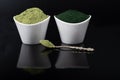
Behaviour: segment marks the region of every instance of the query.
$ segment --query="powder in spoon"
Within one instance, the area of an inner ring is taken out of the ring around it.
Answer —
[[[68,10],[64,12],[57,15],[56,16],[57,18],[63,21],[71,23],[76,23],[81,22],[85,20],[90,16],[86,14],[76,10]]]
[[[48,48],[54,48],[55,46],[53,43],[48,40],[40,40],[40,43],[44,46]]]
[[[40,9],[36,7],[32,7],[34,8],[30,8],[26,10],[18,15],[15,16],[15,19],[20,22],[26,24],[32,24],[43,21],[45,19],[49,16],[47,15]]]

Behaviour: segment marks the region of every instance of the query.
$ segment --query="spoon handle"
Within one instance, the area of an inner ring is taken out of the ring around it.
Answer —
[[[55,48],[67,48],[79,50],[92,51],[94,51],[94,48],[86,48],[82,47],[70,46],[55,46]]]

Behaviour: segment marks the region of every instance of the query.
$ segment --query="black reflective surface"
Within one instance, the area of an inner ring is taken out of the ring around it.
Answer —
[[[120,63],[119,65],[120,57],[120,50],[119,52],[120,46],[119,48],[120,42],[119,35],[120,33],[119,28],[120,30],[119,25],[105,25],[101,27],[90,25],[87,32],[84,43],[83,43],[78,46],[90,47],[94,47],[95,49],[94,53],[90,53],[90,54],[73,50],[65,49],[59,49],[53,50],[47,49],[40,45],[28,45],[22,44],[21,40],[17,31],[18,30],[14,28],[16,27],[13,22],[8,26],[12,28],[1,28],[3,29],[0,33],[0,75],[1,80],[4,78],[4,79],[8,78],[23,79],[73,79],[77,78],[80,79],[84,79],[89,78],[96,79],[100,78],[101,79],[104,77],[108,79],[115,78],[119,78],[120,74]],[[50,40],[57,45],[67,45],[61,43],[59,38],[55,36],[50,37],[50,35],[55,35],[48,30],[46,38]],[[1,25],[2,27],[5,25]],[[57,30],[56,33],[58,33]]]

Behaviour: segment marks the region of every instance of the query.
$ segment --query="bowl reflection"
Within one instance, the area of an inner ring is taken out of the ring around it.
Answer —
[[[77,51],[78,50],[65,49],[61,49],[59,55],[59,56],[55,65],[57,69],[58,68],[89,68],[88,62],[87,59],[87,54],[86,56],[85,52]],[[79,46],[84,46],[84,44],[80,44]],[[67,44],[61,44],[62,46]]]
[[[46,50],[43,46],[39,45],[28,45],[22,44],[19,58],[17,66],[19,68],[25,68],[40,69],[44,69],[52,67],[51,66],[50,61],[48,57],[48,55],[51,51],[50,50]]]

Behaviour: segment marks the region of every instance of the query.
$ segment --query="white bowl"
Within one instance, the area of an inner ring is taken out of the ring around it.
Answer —
[[[16,25],[20,36],[23,43],[26,44],[39,44],[39,41],[45,39],[46,34],[48,25],[50,19],[50,15],[49,17],[42,21],[34,24],[27,24],[21,23],[14,18],[16,17],[13,17],[14,21]]]
[[[71,23],[65,22],[59,19],[55,16],[54,17],[58,28],[61,39],[62,42],[68,44],[78,44],[83,42],[84,40],[88,25],[91,18],[91,15],[88,16],[90,17],[85,20],[79,23]]]

